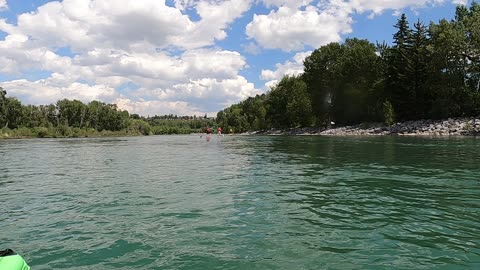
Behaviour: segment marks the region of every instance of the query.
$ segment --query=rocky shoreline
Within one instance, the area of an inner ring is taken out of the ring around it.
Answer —
[[[395,124],[391,126],[387,126],[381,123],[365,123],[357,125],[331,128],[294,128],[283,130],[274,129],[245,133],[251,135],[255,134],[260,135],[314,135],[337,136],[378,136],[385,135],[412,136],[480,136],[480,116],[473,118],[451,118],[444,120],[426,120],[408,121]]]

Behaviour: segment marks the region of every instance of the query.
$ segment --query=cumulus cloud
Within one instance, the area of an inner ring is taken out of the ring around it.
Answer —
[[[303,61],[310,55],[311,55],[311,51],[306,51],[308,52],[303,52],[295,54],[292,61],[287,61],[282,64],[276,64],[276,70],[262,70],[261,72],[260,79],[268,81],[265,85],[267,89],[272,87],[276,85],[281,78],[287,75],[292,76],[296,76],[302,74],[304,71]]]
[[[86,102],[94,100],[112,101],[117,94],[113,88],[102,85],[95,85],[91,86],[86,84],[75,82],[64,85],[57,81],[54,74],[51,78],[34,81],[30,81],[23,79],[0,83],[0,86],[8,90],[8,92],[29,104],[37,104],[37,105],[54,103],[55,102],[66,97],[70,99],[77,99]]]
[[[55,102],[63,94],[69,98],[74,98],[86,101],[97,99],[104,101],[110,96],[119,95],[114,93],[108,95],[93,95],[90,88],[99,90],[104,89],[112,90],[126,83],[132,83],[142,86],[139,95],[133,91],[129,97],[140,101],[145,96],[175,104],[175,101],[188,101],[192,104],[208,103],[210,107],[201,107],[206,111],[217,110],[257,93],[253,84],[248,82],[245,78],[238,75],[238,71],[242,69],[246,63],[244,58],[237,52],[203,49],[185,52],[182,56],[170,57],[161,53],[157,55],[138,54],[128,55],[98,50],[94,50],[84,55],[77,55],[73,59],[59,56],[52,52],[47,50],[32,54],[29,60],[26,55],[24,61],[30,64],[26,67],[58,71],[46,80],[30,82],[25,80],[0,83],[12,95],[20,97],[27,102],[35,104]],[[80,80],[86,80],[94,84],[96,88],[76,83]],[[13,65],[4,65],[3,69],[11,68],[16,70],[18,62],[11,61]],[[0,56],[0,63],[6,63]],[[135,104],[152,104],[143,102]],[[77,95],[73,93],[80,91]]]
[[[20,14],[16,25],[8,24],[4,20],[0,22],[0,30],[12,35],[21,35],[29,37],[29,42],[38,47],[44,46],[54,48],[70,47],[74,52],[82,53],[93,48],[134,52],[150,52],[154,50],[173,48],[182,49],[193,49],[213,45],[216,40],[223,40],[226,36],[225,28],[250,8],[250,1],[241,0],[215,1],[195,1],[195,7],[202,20],[193,21],[179,9],[165,5],[165,1],[149,0],[138,1],[132,0],[66,0],[62,2],[49,2],[38,8],[35,12]],[[190,1],[182,1],[183,5],[189,5]]]
[[[174,0],[175,6],[178,9],[182,11],[186,10],[186,9],[194,7],[197,1],[198,0]]]
[[[106,102],[120,101],[127,107],[142,112],[141,105],[154,109],[154,104],[170,104],[162,108],[173,110],[172,106],[179,106],[178,112],[194,112],[197,107],[205,111],[218,110],[230,102],[237,102],[255,90],[252,84],[238,74],[246,65],[246,60],[240,53],[211,47],[216,41],[226,38],[226,28],[251,7],[251,1],[237,0],[218,1],[214,0],[176,0],[175,7],[167,6],[164,1],[150,0],[65,0],[46,3],[33,12],[20,14],[15,25],[0,19],[0,30],[8,34],[0,43],[0,72],[20,77],[31,70],[44,71],[53,74],[42,80],[30,81],[23,79],[0,83],[11,95],[19,97],[24,102],[34,104],[52,103],[61,98],[79,99],[86,102],[96,99]],[[139,89],[120,94],[118,88],[130,83],[137,85]],[[201,19],[194,21],[183,12],[187,9],[194,9]],[[148,101],[140,95],[141,91],[153,99]],[[73,53],[59,53],[64,48]],[[209,106],[197,105],[207,102]],[[190,93],[190,98],[185,97],[186,93]]]
[[[261,0],[265,5],[265,6],[269,8],[273,8],[282,6],[286,6],[290,8],[296,9],[300,7],[309,5],[314,1],[312,0]]]
[[[196,4],[196,9],[201,19],[195,26],[195,28],[184,35],[181,39],[182,43],[190,45],[192,47],[198,47],[213,44],[215,40],[221,40],[225,39],[227,35],[225,30],[235,19],[239,17],[251,7],[251,0],[236,0],[222,1],[216,0],[218,1],[201,1]]]
[[[214,75],[217,78],[232,78],[237,76],[238,71],[246,65],[245,59],[238,52],[226,51],[216,51],[201,49],[203,50],[197,50],[189,51],[182,55],[182,62],[186,64],[186,72],[189,74],[195,74],[195,76],[190,78],[197,79],[200,77],[206,77]]]
[[[3,10],[8,9],[8,6],[6,0],[0,0],[0,11]]]
[[[175,0],[170,2],[154,0],[64,0],[49,2],[28,13],[18,14],[14,24],[0,17],[0,31],[6,34],[0,41],[0,73],[16,78],[24,78],[26,73],[40,71],[46,78],[33,80],[19,79],[0,83],[12,95],[21,98],[22,102],[36,104],[52,103],[61,98],[79,99],[86,102],[96,99],[106,102],[120,102],[119,107],[132,110],[139,113],[171,113],[185,114],[215,111],[259,92],[252,83],[239,74],[249,66],[246,58],[236,51],[219,48],[218,41],[225,40],[235,21],[245,15],[254,2],[261,3],[270,10],[265,14],[255,14],[245,29],[248,39],[242,49],[250,54],[259,54],[262,48],[301,51],[311,47],[315,48],[333,41],[340,41],[342,34],[351,32],[352,16],[356,13],[378,14],[384,11],[440,4],[449,0],[268,0]],[[271,86],[284,75],[295,75],[302,72],[306,52],[297,54],[293,59],[277,65],[274,70],[263,70],[259,77]],[[0,10],[8,8],[6,0],[0,0]],[[126,90],[125,85],[136,86]],[[456,3],[466,0],[450,0]]]
[[[379,14],[386,10],[400,10],[408,7],[411,8],[423,8],[421,7],[440,5],[445,3],[450,2],[454,4],[466,4],[466,0],[408,0],[389,0],[385,1],[375,0],[351,0],[349,1],[344,1],[343,4],[344,7],[349,9],[353,12],[363,13],[364,12],[372,12],[375,14]]]
[[[237,76],[233,78],[224,79],[212,78],[203,78],[183,83],[176,84],[171,87],[154,89],[148,88],[141,88],[135,91],[134,95],[151,100],[159,100],[172,102],[175,101],[183,101],[197,104],[201,100],[205,102],[197,106],[207,111],[209,107],[214,105],[212,104],[219,104],[223,107],[228,106],[232,103],[237,102],[253,95],[260,93],[260,90],[256,89],[253,84],[248,82],[243,76]]]
[[[197,80],[193,80],[188,83],[175,85],[171,92],[177,98],[179,96],[187,100],[190,99],[206,99],[212,101],[218,100],[218,102],[222,102],[226,105],[238,100],[241,100],[259,93],[257,89],[255,89],[253,84],[248,82],[243,76],[238,76],[234,78],[220,80],[215,78],[204,78]],[[169,98],[168,94],[162,98]],[[169,97],[173,99],[173,96]]]
[[[197,80],[192,80],[187,83],[176,84],[169,88],[165,89],[155,89],[141,88],[131,94],[141,97],[135,101],[125,98],[119,98],[114,100],[119,108],[147,115],[159,114],[200,115],[207,114],[213,116],[221,109],[246,98],[260,93],[261,92],[257,89],[242,76],[238,76],[235,78],[221,80],[214,78],[204,78]],[[211,109],[216,107],[216,111]]]
[[[138,101],[134,101],[130,99],[120,98],[113,101],[119,109],[137,113],[141,115],[147,116],[171,114],[180,115],[193,115],[202,116],[206,113],[186,102],[180,101],[168,101],[154,100],[148,101],[142,100]],[[209,115],[214,116],[212,111]]]
[[[225,29],[236,19],[249,9],[252,1],[240,0],[214,1],[177,1],[177,5],[182,8],[194,4],[196,11],[201,18],[199,21],[193,21],[178,8],[167,6],[164,1],[150,0],[137,1],[133,0],[65,0],[61,2],[49,2],[39,8],[34,12],[19,15],[17,25],[2,26],[2,30],[10,34],[20,34],[27,35],[39,45],[60,47],[69,46],[75,51],[84,51],[93,47],[114,48],[134,51],[138,48],[151,49],[174,47],[185,49],[197,48],[212,45],[217,40],[223,40],[226,36]]]
[[[45,47],[36,47],[31,44],[27,36],[19,34],[10,34],[2,41],[0,41],[0,73],[17,74],[29,69],[40,69],[47,70],[64,69],[71,66],[71,59],[67,57],[61,57]]]
[[[253,21],[246,26],[246,33],[249,38],[253,39],[261,46],[265,48],[277,48],[288,51],[295,50],[301,50],[307,46],[318,47],[331,42],[337,42],[341,40],[341,34],[345,34],[351,32],[351,24],[352,20],[349,14],[333,6],[326,10],[320,10],[313,6],[308,6],[303,10],[291,8],[285,5],[276,10],[272,10],[268,15],[254,15]]]
[[[40,45],[61,47],[69,46],[76,51],[81,51],[93,47],[98,47],[130,49],[140,43],[153,47],[165,47],[169,45],[182,46],[183,44],[173,43],[184,30],[191,30],[196,26],[189,20],[188,16],[184,15],[177,9],[166,6],[164,2],[149,0],[142,1],[96,0],[91,1],[77,0],[65,0],[61,2],[51,2],[39,7],[37,11],[20,15],[16,26],[13,31],[20,34],[28,35]]]
[[[317,1],[311,0],[260,0],[267,6],[273,9],[267,14],[255,14],[253,19],[246,27],[246,33],[249,38],[257,43],[259,47],[270,49],[280,49],[286,51],[298,51],[307,48],[317,48],[331,42],[337,42],[341,40],[341,35],[352,32],[352,16],[357,13],[370,13],[370,18],[387,10],[397,11],[406,8],[419,8],[438,5],[448,2],[465,4],[467,0],[321,0]]]

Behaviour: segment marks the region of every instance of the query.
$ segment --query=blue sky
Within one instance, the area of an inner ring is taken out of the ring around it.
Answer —
[[[144,115],[164,114],[193,115],[214,114],[227,106],[266,91],[286,74],[298,74],[302,72],[302,61],[313,50],[330,42],[342,42],[349,37],[363,38],[375,42],[391,42],[396,20],[401,13],[406,13],[411,24],[419,18],[426,23],[444,18],[453,19],[456,4],[469,2],[461,0],[233,0],[71,0],[58,1],[37,0],[0,0],[0,86],[7,90],[8,95],[19,98],[24,104],[49,104],[63,98],[78,99],[84,102],[95,100],[116,104],[123,109]]]

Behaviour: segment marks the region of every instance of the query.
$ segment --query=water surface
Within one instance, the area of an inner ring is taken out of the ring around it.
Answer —
[[[480,269],[480,139],[470,138],[447,139],[382,137],[368,138],[303,136],[293,137],[271,136],[236,136],[214,137],[209,141],[194,135],[113,138],[0,140],[0,249],[11,248],[20,253],[34,269],[474,269]]]

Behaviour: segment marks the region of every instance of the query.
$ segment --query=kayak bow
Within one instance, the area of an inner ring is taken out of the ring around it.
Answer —
[[[14,252],[14,251],[10,249],[5,249],[7,250],[0,251],[0,270],[30,270],[30,268],[22,257]]]

